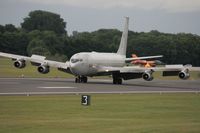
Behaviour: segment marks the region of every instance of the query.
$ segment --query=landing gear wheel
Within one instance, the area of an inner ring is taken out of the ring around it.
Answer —
[[[120,77],[118,80],[118,84],[122,84],[122,79]]]
[[[116,78],[113,78],[113,84],[122,84],[122,79],[118,77],[114,77]]]
[[[83,83],[87,83],[87,77],[82,77],[82,81]]]
[[[80,83],[80,77],[76,77],[78,78],[75,78],[75,83]]]
[[[117,82],[114,78],[113,80],[113,84],[117,84]]]
[[[87,77],[83,76],[79,76],[75,78],[75,83],[87,83]]]

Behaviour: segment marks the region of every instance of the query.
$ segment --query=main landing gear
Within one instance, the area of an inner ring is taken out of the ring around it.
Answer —
[[[85,76],[79,76],[75,78],[75,83],[87,83],[88,78]],[[113,84],[122,84],[122,78],[118,75],[113,74]]]
[[[83,76],[79,76],[75,78],[75,83],[87,83],[87,77]]]
[[[118,75],[113,74],[113,84],[122,84],[122,78]]]

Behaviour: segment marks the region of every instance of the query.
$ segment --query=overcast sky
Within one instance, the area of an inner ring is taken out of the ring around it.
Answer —
[[[151,30],[157,30],[162,32],[171,33],[176,33],[183,32],[196,34],[200,35],[200,0],[0,0],[0,24],[3,25],[10,23],[20,27],[20,23],[23,22],[23,18],[27,17],[29,12],[35,10],[44,10],[53,12],[61,15],[62,18],[67,22],[67,26],[66,30],[70,33],[75,30],[80,32],[85,31],[93,31],[97,30],[101,28],[116,28],[122,30],[123,28],[124,16],[130,16],[130,30],[140,32],[142,31],[147,32]]]

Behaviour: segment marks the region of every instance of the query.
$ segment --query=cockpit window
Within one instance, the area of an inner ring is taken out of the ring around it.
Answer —
[[[78,62],[78,60],[76,59],[71,59],[71,62],[74,63]]]
[[[84,60],[82,59],[71,59],[71,61],[72,63],[81,62]]]

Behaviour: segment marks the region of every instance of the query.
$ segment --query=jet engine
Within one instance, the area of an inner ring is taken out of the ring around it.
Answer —
[[[14,66],[17,68],[21,68],[20,69],[25,67],[26,65],[25,60],[17,60],[14,62]]]
[[[180,71],[178,75],[180,79],[186,80],[187,79],[190,77],[189,70],[188,69],[184,69],[186,70],[182,70],[181,73]]]
[[[147,71],[143,73],[142,78],[147,81],[152,81],[154,79],[152,75],[153,71],[151,70],[152,71]]]
[[[38,72],[43,73],[41,74],[46,74],[50,71],[49,66],[46,66],[42,65],[38,67]]]

